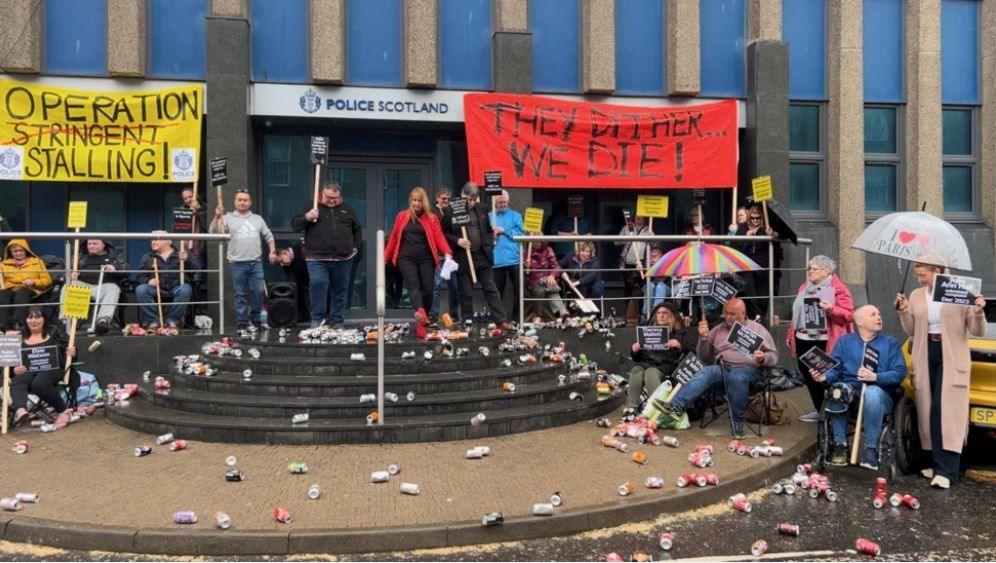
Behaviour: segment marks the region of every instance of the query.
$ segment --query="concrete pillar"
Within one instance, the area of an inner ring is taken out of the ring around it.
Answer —
[[[582,61],[583,89],[585,93],[604,94],[611,94],[615,88],[615,0],[582,0],[581,11]]]
[[[0,14],[3,14],[3,22],[0,26],[0,52],[5,56],[0,63],[3,71],[18,73],[38,73],[41,69],[41,38],[42,34],[41,21],[43,10],[36,0],[0,0]]]
[[[311,14],[311,38],[312,82],[323,83],[340,85],[345,82],[345,0],[311,0],[310,8]]]
[[[827,53],[828,85],[827,178],[829,219],[837,226],[838,272],[844,282],[854,284],[865,284],[865,256],[849,247],[865,227],[864,158],[863,111],[862,0],[837,0],[828,3],[828,44]]]
[[[746,90],[747,94],[746,113],[746,140],[744,151],[748,178],[768,175],[772,177],[774,197],[787,205],[789,193],[789,133],[788,46],[780,41],[765,41],[751,42],[747,48]],[[750,193],[751,185],[741,186],[744,195]]]
[[[666,53],[667,57],[666,72],[666,83],[669,96],[696,96],[700,91],[700,15],[699,2],[695,0],[666,0]]]
[[[981,214],[983,219],[990,228],[996,230],[996,2],[983,2],[981,6],[980,38],[981,46],[981,77],[982,99],[981,113],[979,121],[981,130],[980,159]]]
[[[532,36],[528,29],[528,0],[494,0],[493,9],[494,32],[492,50],[493,88],[495,92],[532,93]]]
[[[132,0],[107,0],[107,65],[109,74],[113,76],[141,77],[146,75],[147,45],[148,41],[146,21],[146,3]]]
[[[528,31],[528,0],[494,0],[494,16],[493,14],[494,28],[497,31]]]
[[[782,41],[782,0],[749,0],[747,10],[748,21],[747,32],[747,43],[760,40],[767,41]]]
[[[248,11],[247,0],[211,0],[211,7],[210,14],[218,16],[248,18]]]
[[[438,73],[437,40],[438,20],[438,9],[436,0],[407,0],[403,3],[405,12],[404,18],[406,51],[405,64],[405,82],[407,87],[415,87],[432,88],[436,85]]]
[[[905,41],[906,110],[905,125],[906,197],[905,208],[909,210],[920,210],[923,201],[927,202],[926,211],[940,217],[943,213],[942,140],[942,126],[940,44],[941,23],[940,0],[920,0],[906,4],[905,15],[906,36]]]

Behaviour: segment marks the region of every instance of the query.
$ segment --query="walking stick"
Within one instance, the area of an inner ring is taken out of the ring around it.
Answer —
[[[476,284],[478,280],[477,281],[475,266],[472,257],[471,249],[469,247],[464,250],[466,250],[469,267],[473,283]],[[469,240],[467,231],[465,226],[461,226],[462,235],[465,240]]]
[[[103,280],[105,270],[105,266],[101,265],[99,274],[96,295],[95,297],[94,312],[92,318],[90,332],[95,332],[95,325],[97,321],[97,315],[100,305],[100,299]]]
[[[863,382],[862,386],[854,436],[850,460],[851,465],[856,465],[857,463],[859,448],[863,414],[863,403],[867,384]]]
[[[157,282],[156,287],[156,294],[158,313],[160,327],[164,327],[164,319],[161,295],[161,284],[158,267],[158,263],[153,255],[154,278]]]
[[[8,430],[8,421],[9,409],[8,411],[10,377],[9,376],[10,368],[6,366],[3,369],[3,381],[2,398],[2,434],[7,434]]]

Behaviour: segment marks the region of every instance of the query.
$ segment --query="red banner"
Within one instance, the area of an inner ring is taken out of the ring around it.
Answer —
[[[576,102],[538,96],[482,93],[463,96],[471,179],[482,183],[485,171],[500,169],[505,187],[579,188],[698,188],[731,187],[737,183],[737,148],[738,105],[734,100],[676,107],[645,107]]]

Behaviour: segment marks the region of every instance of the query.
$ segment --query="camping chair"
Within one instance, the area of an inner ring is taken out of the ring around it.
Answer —
[[[762,426],[766,423],[770,423],[771,415],[771,383],[773,368],[766,366],[760,367],[761,375],[761,381],[751,384],[748,395],[748,405],[751,396],[761,392],[763,397],[762,416],[756,424],[745,421],[744,425],[758,437],[762,437]],[[705,405],[707,412],[703,412],[699,425],[700,428],[706,428],[722,415],[729,411],[729,406],[726,402],[725,391],[714,388],[710,388],[704,396]]]

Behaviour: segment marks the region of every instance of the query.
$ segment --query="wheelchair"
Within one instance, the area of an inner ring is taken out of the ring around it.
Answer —
[[[894,398],[894,408],[885,415],[879,438],[878,451],[879,474],[887,479],[890,484],[901,474],[913,474],[917,469],[917,457],[920,448],[914,400],[905,387],[901,387]],[[858,408],[854,408],[860,399],[860,391],[855,391],[842,383],[836,383],[826,390],[819,414],[816,457],[814,461],[814,470],[823,473],[828,469],[833,447],[833,432],[830,421],[831,415],[841,413],[837,404],[842,401],[847,403],[848,414],[846,435],[848,440],[848,453],[852,447]]]

